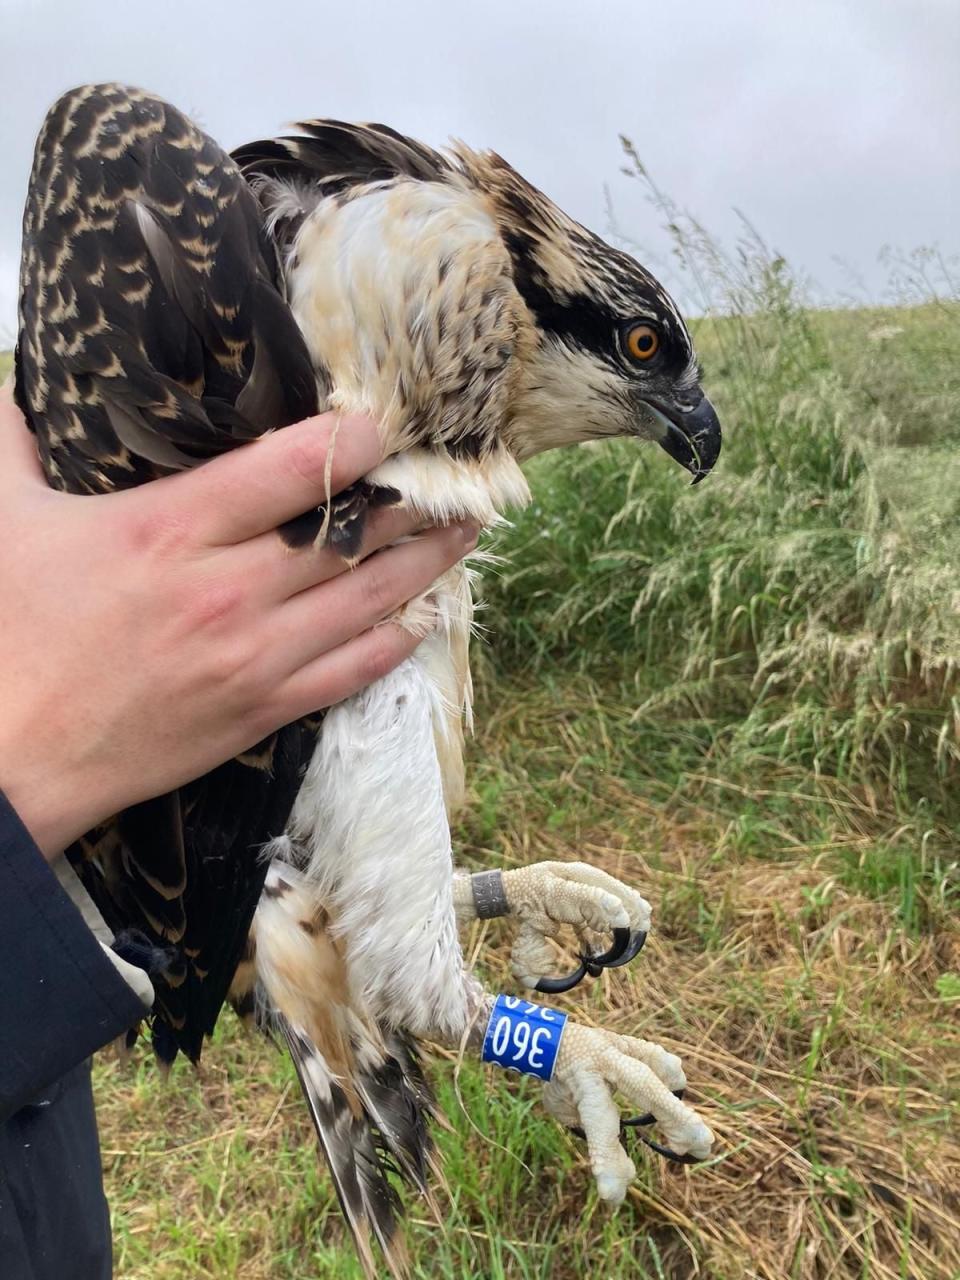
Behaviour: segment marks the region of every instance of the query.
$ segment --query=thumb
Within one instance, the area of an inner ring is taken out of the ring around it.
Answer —
[[[28,482],[46,484],[39,458],[35,439],[13,397],[12,375],[0,387],[0,489],[6,489]]]

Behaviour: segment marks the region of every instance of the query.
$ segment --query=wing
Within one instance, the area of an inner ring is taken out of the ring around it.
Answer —
[[[16,378],[16,396],[34,432],[50,484],[74,492],[101,492],[134,485],[187,466],[318,411],[317,375],[285,300],[275,250],[262,232],[260,210],[235,165],[216,143],[171,106],[136,89],[106,84],[73,90],[54,105],[39,136],[25,213]],[[162,1057],[171,1059],[181,1047],[194,1059],[212,1029],[241,953],[265,873],[258,856],[262,844],[283,830],[317,727],[298,723],[177,793],[136,806],[90,833],[69,854],[114,931],[137,930],[170,954],[169,966],[156,980],[155,1044]]]
[[[173,108],[136,90],[110,85],[74,90],[54,105],[38,141],[24,220],[17,389],[20,402],[36,432],[47,473],[60,488],[93,491],[126,486],[189,465],[257,435],[267,425],[283,426],[316,411],[316,377],[298,330],[283,300],[275,252],[261,231],[259,213],[237,169],[216,143]]]
[[[324,195],[337,194],[355,185],[406,177],[424,181],[447,181],[455,170],[442,154],[381,124],[356,124],[333,120],[314,120],[296,125],[306,136],[288,136],[277,139],[256,141],[237,148],[231,155],[242,171],[274,178],[309,176],[311,182],[319,185]]]
[[[448,182],[456,171],[442,154],[381,124],[354,124],[333,120],[315,120],[296,125],[305,135],[251,142],[236,149],[231,155],[258,194],[272,234],[283,248],[289,245],[306,213],[321,199],[340,194],[358,186],[405,177],[427,182]]]

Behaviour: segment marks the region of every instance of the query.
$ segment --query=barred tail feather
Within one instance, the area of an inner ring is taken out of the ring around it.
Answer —
[[[399,1280],[408,1275],[408,1261],[400,1228],[402,1204],[389,1175],[395,1174],[415,1187],[437,1211],[427,1178],[438,1169],[427,1126],[436,1106],[412,1045],[395,1032],[385,1033],[353,1003],[342,952],[330,929],[330,918],[311,887],[294,867],[272,864],[254,922],[255,940],[249,950],[255,964],[262,1008],[269,1026],[284,1035],[345,1217],[367,1276],[377,1275],[371,1241],[377,1240],[391,1274]]]
[[[441,1118],[433,1094],[411,1041],[400,1033],[382,1029],[383,1043],[375,1059],[370,1060],[362,1045],[357,1047],[361,1065],[356,1084],[365,1109],[376,1127],[379,1137],[403,1176],[426,1200],[432,1212],[439,1220],[439,1209],[429,1182],[431,1176],[442,1183],[442,1172],[430,1131],[430,1122]]]
[[[401,1201],[387,1176],[388,1166],[370,1123],[370,1117],[353,1105],[347,1092],[332,1076],[317,1049],[300,1028],[291,1027],[282,1016],[277,1020],[287,1043],[344,1216],[352,1234],[359,1258],[366,1274],[372,1280],[378,1273],[371,1247],[371,1232],[379,1244],[390,1272],[398,1280],[405,1280],[408,1274],[408,1259],[400,1228]]]

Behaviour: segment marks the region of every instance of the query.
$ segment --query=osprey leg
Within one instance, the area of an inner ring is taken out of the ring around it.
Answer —
[[[587,976],[597,977],[606,968],[620,967],[635,958],[644,944],[650,925],[650,905],[636,891],[599,869],[580,862],[567,863],[550,861],[510,870],[457,875],[454,882],[454,899],[459,922],[466,923],[478,918],[512,915],[522,922],[511,951],[512,969],[519,982],[539,992],[553,994],[572,989]],[[554,962],[549,940],[557,938],[564,924],[573,928],[581,944],[578,967],[564,977],[545,977]],[[600,952],[592,948],[591,935],[612,934],[612,944]]]
[[[669,1146],[644,1138],[646,1144],[669,1159],[687,1164],[707,1158],[714,1136],[695,1111],[681,1100],[686,1082],[680,1059],[655,1043],[572,1022],[563,1012],[536,1005],[519,997],[500,996],[488,1005],[488,1018],[482,1029],[473,1028],[472,1042],[480,1048],[482,1060],[544,1080],[544,1104],[556,1119],[586,1140],[599,1195],[615,1205],[623,1199],[636,1171],[620,1139],[625,1126],[657,1122]],[[615,1098],[617,1092],[648,1113],[623,1122]]]

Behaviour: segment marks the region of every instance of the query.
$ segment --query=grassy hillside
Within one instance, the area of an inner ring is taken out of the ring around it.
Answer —
[[[507,563],[488,584],[471,802],[456,845],[470,865],[508,865],[543,857],[585,857],[643,887],[655,906],[656,933],[638,962],[565,1001],[580,1017],[658,1039],[683,1056],[695,1096],[720,1138],[715,1162],[679,1172],[638,1151],[639,1183],[617,1216],[597,1204],[580,1145],[539,1112],[536,1088],[438,1058],[433,1071],[455,1131],[442,1137],[452,1191],[442,1232],[414,1207],[411,1241],[418,1276],[570,1278],[587,1274],[727,1280],[856,1277],[946,1280],[960,1273],[957,863],[957,560],[958,308],[937,304],[879,312],[810,313],[798,305],[783,271],[772,264],[752,312],[700,325],[707,384],[720,406],[728,440],[718,474],[694,490],[660,453],[619,444],[541,460],[532,467],[537,502],[497,544]],[[150,1063],[99,1065],[99,1092],[122,1279],[357,1277],[288,1067],[269,1047],[225,1026],[198,1081],[183,1067],[165,1087]],[[505,927],[490,925],[469,942],[491,984],[507,984]]]
[[[818,793],[834,784],[855,789],[870,812],[887,814],[889,835],[837,870],[851,883],[911,886],[897,907],[912,930],[942,913],[954,891],[960,625],[955,567],[960,554],[957,440],[960,433],[960,307],[930,306],[885,313],[809,313],[791,305],[786,293],[775,310],[701,326],[708,381],[726,422],[726,445],[718,474],[694,490],[678,485],[666,458],[621,443],[543,459],[533,466],[536,504],[520,517],[505,549],[509,562],[490,593],[489,622],[497,665],[532,676],[575,671],[601,684],[632,712],[633,738],[642,756],[683,779],[676,797],[723,805],[735,795],[717,783],[799,778],[801,791]],[[789,799],[789,822],[796,835],[809,838],[823,820],[819,801],[803,806]],[[769,797],[763,807],[767,823],[781,805]],[[729,816],[744,821],[739,798]]]
[[[960,934],[956,922],[958,859],[960,465],[960,306],[939,299],[886,310],[810,312],[782,263],[757,244],[731,260],[681,226],[677,248],[716,315],[698,326],[707,386],[721,411],[726,441],[718,472],[695,490],[660,452],[620,443],[542,459],[530,468],[537,501],[496,544],[506,563],[486,585],[488,642],[478,652],[479,718],[467,815],[455,836],[459,859],[473,866],[518,864],[542,857],[585,858],[639,885],[654,904],[656,933],[636,963],[563,1001],[578,1017],[659,1040],[683,1056],[693,1096],[719,1137],[715,1161],[679,1171],[637,1148],[638,1183],[616,1216],[597,1205],[581,1145],[542,1116],[534,1087],[437,1056],[433,1070],[454,1131],[441,1136],[451,1187],[442,1231],[415,1205],[410,1240],[418,1277],[612,1277],[726,1280],[955,1280],[960,1273]],[[225,1022],[198,1078],[181,1065],[165,1084],[149,1061],[98,1063],[97,1081],[120,1280],[292,1280],[358,1276],[288,1066],[273,1049]],[[508,928],[492,923],[469,938],[470,952],[492,985],[507,984]]]

